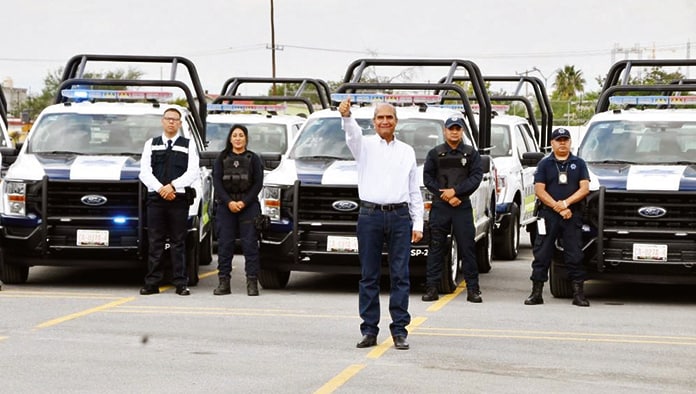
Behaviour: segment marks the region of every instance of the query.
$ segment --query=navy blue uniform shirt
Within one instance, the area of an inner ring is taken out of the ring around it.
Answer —
[[[584,160],[572,154],[566,160],[562,161],[557,160],[552,152],[550,155],[544,158],[538,163],[534,178],[534,183],[543,183],[546,185],[545,190],[556,200],[565,200],[578,190],[581,180],[590,180],[589,172],[586,164]],[[559,184],[559,174],[563,172],[567,173],[567,180],[566,184]]]

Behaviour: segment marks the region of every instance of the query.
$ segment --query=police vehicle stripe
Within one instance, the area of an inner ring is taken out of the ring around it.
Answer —
[[[650,190],[673,191],[678,191],[682,177],[687,166],[679,165],[661,165],[657,166],[641,165],[633,165],[629,170],[626,187],[627,190]]]

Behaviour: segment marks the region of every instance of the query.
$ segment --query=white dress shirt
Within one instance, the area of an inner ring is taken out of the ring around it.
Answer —
[[[419,182],[415,152],[411,146],[401,141],[394,139],[389,143],[376,134],[371,136],[363,136],[363,131],[354,118],[343,118],[343,127],[346,134],[346,142],[357,163],[358,175],[358,191],[360,200],[382,205],[408,202],[409,211],[413,224],[413,231],[422,231],[424,207]]]
[[[189,139],[188,154],[188,164],[186,172],[178,178],[174,179],[171,183],[177,193],[184,193],[187,186],[191,186],[199,177],[199,157],[195,143],[193,139]],[[164,186],[154,175],[151,166],[152,144],[152,138],[145,142],[140,164],[140,171],[139,178],[148,189],[149,192],[156,192]],[[163,133],[162,137],[164,146],[167,146],[168,139]],[[171,139],[172,145],[176,148],[174,144],[179,135]]]

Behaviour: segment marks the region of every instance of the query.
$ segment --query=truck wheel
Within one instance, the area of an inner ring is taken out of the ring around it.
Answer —
[[[8,263],[5,257],[4,251],[0,248],[0,277],[1,281],[7,284],[21,284],[26,282],[28,278],[29,267],[25,266],[21,266],[13,264]]]
[[[507,260],[514,260],[518,254],[520,229],[519,220],[519,208],[517,204],[513,202],[511,205],[510,214],[510,220],[507,228],[500,234],[501,238],[499,244],[496,242],[496,249],[495,253],[496,257]]]
[[[213,250],[212,233],[209,231],[207,235],[204,238],[200,246],[200,260],[199,265],[209,265],[212,263],[213,255]]]
[[[458,285],[459,279],[459,259],[456,241],[454,236],[450,237],[449,245],[450,253],[444,256],[440,289],[442,293],[452,293]]]
[[[553,255],[550,270],[550,290],[552,295],[557,298],[571,298],[573,295],[573,291],[571,281],[567,279],[567,276],[562,264],[563,264],[562,256],[558,252]]]
[[[477,242],[476,247],[476,259],[479,273],[486,273],[490,272],[491,268],[492,248],[493,226],[493,220],[490,220],[487,226],[486,232],[487,232],[486,236],[482,238]]]
[[[199,279],[198,272],[199,274],[200,256],[200,245],[198,241],[195,236],[190,236],[186,243],[186,262],[188,281],[188,286],[197,286]]]
[[[258,279],[261,286],[265,289],[280,289],[285,288],[289,280],[290,275],[290,271],[283,271],[264,269],[262,268],[259,273]]]

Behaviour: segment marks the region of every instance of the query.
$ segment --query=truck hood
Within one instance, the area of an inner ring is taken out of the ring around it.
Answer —
[[[300,180],[304,184],[327,185],[357,185],[358,179],[357,165],[355,161],[327,159],[297,160],[284,159],[278,167],[265,176],[264,181],[265,184],[281,185],[292,185],[296,180]],[[421,164],[418,168],[418,176],[422,183],[422,173],[423,167]]]
[[[51,179],[96,180],[129,180],[138,179],[140,168],[139,160],[129,156],[110,156],[64,155],[24,154],[18,156],[17,161],[7,170],[6,179],[41,180],[45,174]]]
[[[591,179],[590,190],[598,190],[601,185],[611,190],[632,190],[655,191],[696,191],[696,165],[668,165],[652,164],[648,165],[628,164],[594,164],[588,163]]]

